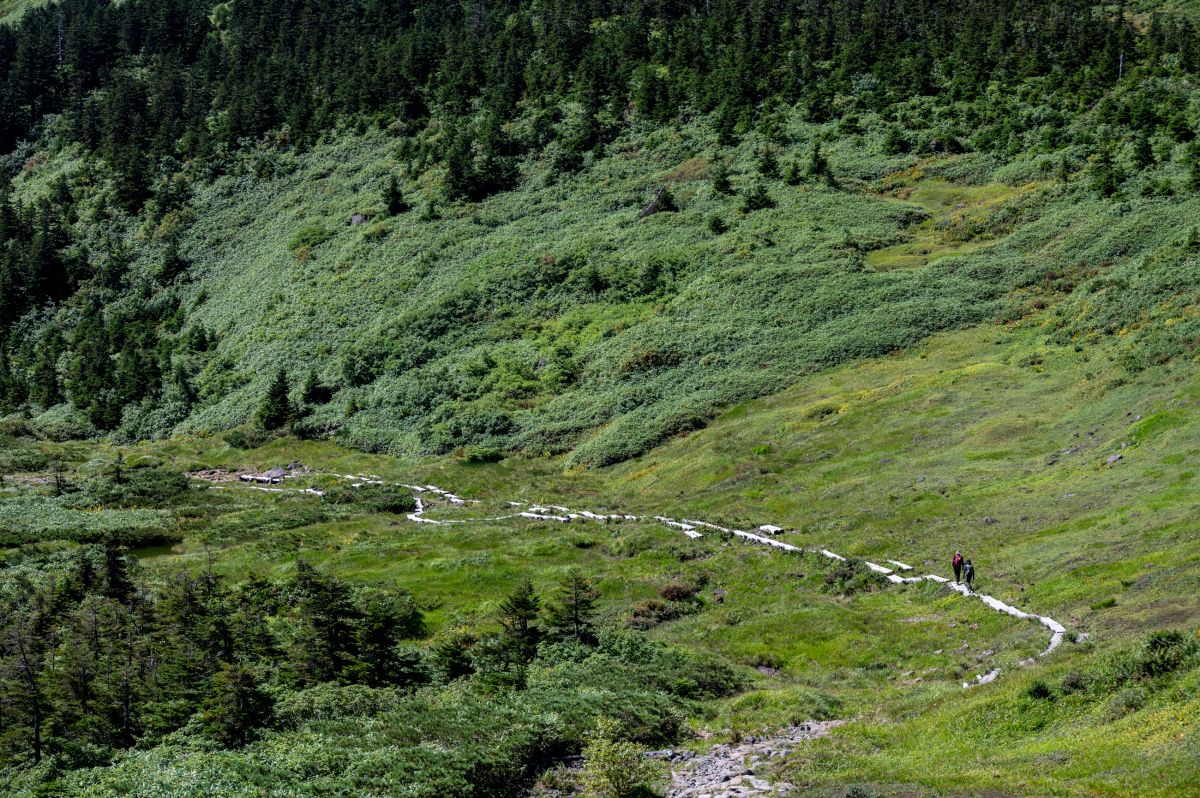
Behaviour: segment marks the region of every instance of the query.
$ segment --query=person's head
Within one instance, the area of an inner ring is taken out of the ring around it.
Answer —
[[[961,551],[960,550],[956,550],[955,554],[956,556],[960,556],[961,555]]]
[[[970,565],[972,560],[968,559],[966,560],[966,564]]]

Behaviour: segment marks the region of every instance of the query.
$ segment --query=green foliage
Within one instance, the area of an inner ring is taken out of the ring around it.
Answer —
[[[411,493],[395,486],[387,485],[376,485],[367,483],[356,487],[341,485],[326,489],[322,497],[323,502],[334,505],[353,505],[373,512],[406,513],[416,510],[416,502]]]
[[[256,417],[257,424],[263,431],[271,431],[280,429],[288,425],[295,418],[295,409],[290,398],[290,389],[287,375],[284,369],[280,368],[276,372],[259,407]]]
[[[757,211],[776,207],[776,202],[763,182],[759,181],[754,183],[742,196],[741,210],[743,214],[749,214]]]
[[[257,738],[259,730],[270,723],[273,713],[273,698],[260,687],[258,680],[251,668],[226,664],[213,676],[211,690],[203,705],[200,716],[201,727],[217,742],[227,748],[241,748]]]
[[[542,630],[540,622],[541,610],[541,602],[535,592],[531,581],[524,580],[500,603],[498,619],[504,630],[503,644],[518,657],[528,661],[533,659],[542,636]]]
[[[408,210],[409,206],[403,194],[397,178],[394,176],[389,176],[382,192],[382,201],[388,216],[395,216]]]
[[[584,764],[581,773],[581,782],[588,798],[636,798],[655,794],[649,788],[662,778],[663,769],[660,763],[645,757],[643,749],[617,737],[620,727],[615,721],[602,717],[583,751]]]
[[[596,643],[596,603],[599,598],[599,593],[593,584],[577,569],[572,569],[560,584],[554,601],[548,605],[546,615],[546,624],[549,635],[552,639],[574,640],[582,643]]]
[[[222,436],[226,443],[236,449],[248,450],[257,448],[265,443],[270,438],[266,431],[253,427],[248,428],[239,428],[228,431]]]
[[[867,568],[861,560],[851,559],[837,560],[827,571],[824,576],[824,586],[826,590],[842,595],[852,595],[863,592],[867,592],[880,588],[885,582],[881,576]]]
[[[711,171],[711,182],[713,191],[722,195],[732,195],[734,192],[731,180],[729,167],[724,160],[718,159],[712,164]]]
[[[819,141],[815,141],[809,156],[807,171],[809,178],[813,180],[823,182],[832,187],[836,187],[837,184],[827,158],[823,152]]]
[[[321,225],[307,225],[296,232],[289,243],[289,249],[294,252],[307,251],[320,245],[334,237],[334,233]]]
[[[86,485],[83,492],[70,498],[69,503],[78,506],[90,504],[108,507],[123,507],[127,508],[148,507],[164,508],[179,503],[189,489],[189,482],[185,475],[169,468],[157,467],[123,468],[102,479],[93,480]]]

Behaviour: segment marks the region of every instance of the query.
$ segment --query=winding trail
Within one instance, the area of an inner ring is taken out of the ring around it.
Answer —
[[[410,522],[434,525],[450,525],[523,519],[564,523],[580,520],[602,523],[628,521],[655,522],[680,531],[691,540],[704,537],[701,528],[794,554],[803,554],[807,550],[769,536],[726,527],[706,521],[683,518],[678,519],[661,515],[607,514],[555,505],[544,505],[513,501],[506,502],[515,512],[493,516],[451,519],[434,519],[426,516],[431,508],[425,497],[431,495],[457,506],[481,503],[477,500],[468,500],[435,485],[415,485],[403,483],[387,483],[378,475],[352,475],[324,472],[328,476],[350,481],[352,487],[389,484],[412,491],[417,508],[406,516]],[[1023,611],[992,596],[976,592],[964,585],[935,574],[919,576],[904,576],[900,574],[913,571],[913,567],[901,561],[885,560],[890,567],[866,560],[862,561],[867,568],[897,585],[932,582],[945,586],[966,598],[978,599],[991,609],[1022,620],[1034,621],[1047,629],[1051,634],[1046,648],[1034,658],[1023,660],[1020,664],[1024,666],[1049,655],[1060,646],[1066,635],[1066,628],[1053,618]],[[272,488],[244,485],[250,489],[274,493],[298,492],[321,497],[323,491],[310,488]],[[986,684],[998,678],[1000,671],[995,669],[963,684],[964,688]],[[824,548],[812,550],[831,560],[846,561],[846,557]],[[764,524],[759,530],[782,531],[782,527]]]

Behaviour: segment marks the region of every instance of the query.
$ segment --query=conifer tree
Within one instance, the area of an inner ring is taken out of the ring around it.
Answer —
[[[743,195],[742,206],[741,210],[745,214],[751,213],[755,211],[772,208],[776,205],[775,200],[771,196],[763,182],[759,181],[754,184],[747,193]]]
[[[124,549],[119,544],[112,540],[104,542],[102,576],[104,587],[104,596],[123,603],[129,600],[135,589],[128,572],[128,565]]]
[[[406,211],[409,207],[400,187],[398,179],[393,175],[389,176],[382,193],[383,202],[388,216],[394,216]]]
[[[1090,170],[1090,184],[1093,190],[1100,196],[1104,198],[1111,197],[1119,189],[1119,176],[1109,148],[1105,147],[1100,150],[1093,158]]]
[[[763,147],[760,151],[758,156],[757,167],[759,174],[763,177],[769,179],[775,179],[779,177],[779,169],[778,160],[774,151],[771,147]]]
[[[1134,140],[1134,163],[1139,171],[1154,165],[1157,161],[1148,135],[1144,130],[1140,130]]]
[[[503,628],[506,647],[528,662],[534,658],[541,635],[539,620],[541,609],[540,601],[529,579],[524,579],[504,600],[500,605],[499,620]]]
[[[733,194],[733,189],[728,166],[724,160],[716,160],[713,165],[712,170],[712,184],[713,190],[719,194],[728,195]]]
[[[560,639],[573,639],[586,644],[594,644],[596,640],[594,619],[596,610],[595,604],[599,594],[592,582],[577,569],[571,569],[559,587],[555,601],[547,607],[547,627],[554,636]]]
[[[260,428],[269,431],[280,429],[286,426],[294,417],[294,410],[289,397],[290,390],[286,370],[278,369],[258,410],[256,420]]]
[[[810,154],[808,168],[808,174],[811,179],[822,181],[833,188],[837,186],[827,159],[823,153],[819,141],[815,141]]]
[[[270,694],[263,690],[253,670],[246,665],[226,664],[214,675],[210,694],[205,702],[200,717],[201,725],[210,736],[227,748],[240,748],[256,739],[259,730],[269,724],[273,714],[274,702]]]
[[[1189,143],[1185,151],[1185,162],[1187,169],[1186,187],[1191,191],[1196,192],[1200,192],[1200,139],[1195,139]]]

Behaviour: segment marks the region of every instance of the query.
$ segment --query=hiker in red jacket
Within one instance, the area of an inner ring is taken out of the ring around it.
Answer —
[[[964,560],[961,554],[957,549],[952,559],[952,565],[955,583],[959,583],[961,580],[961,576]]]

